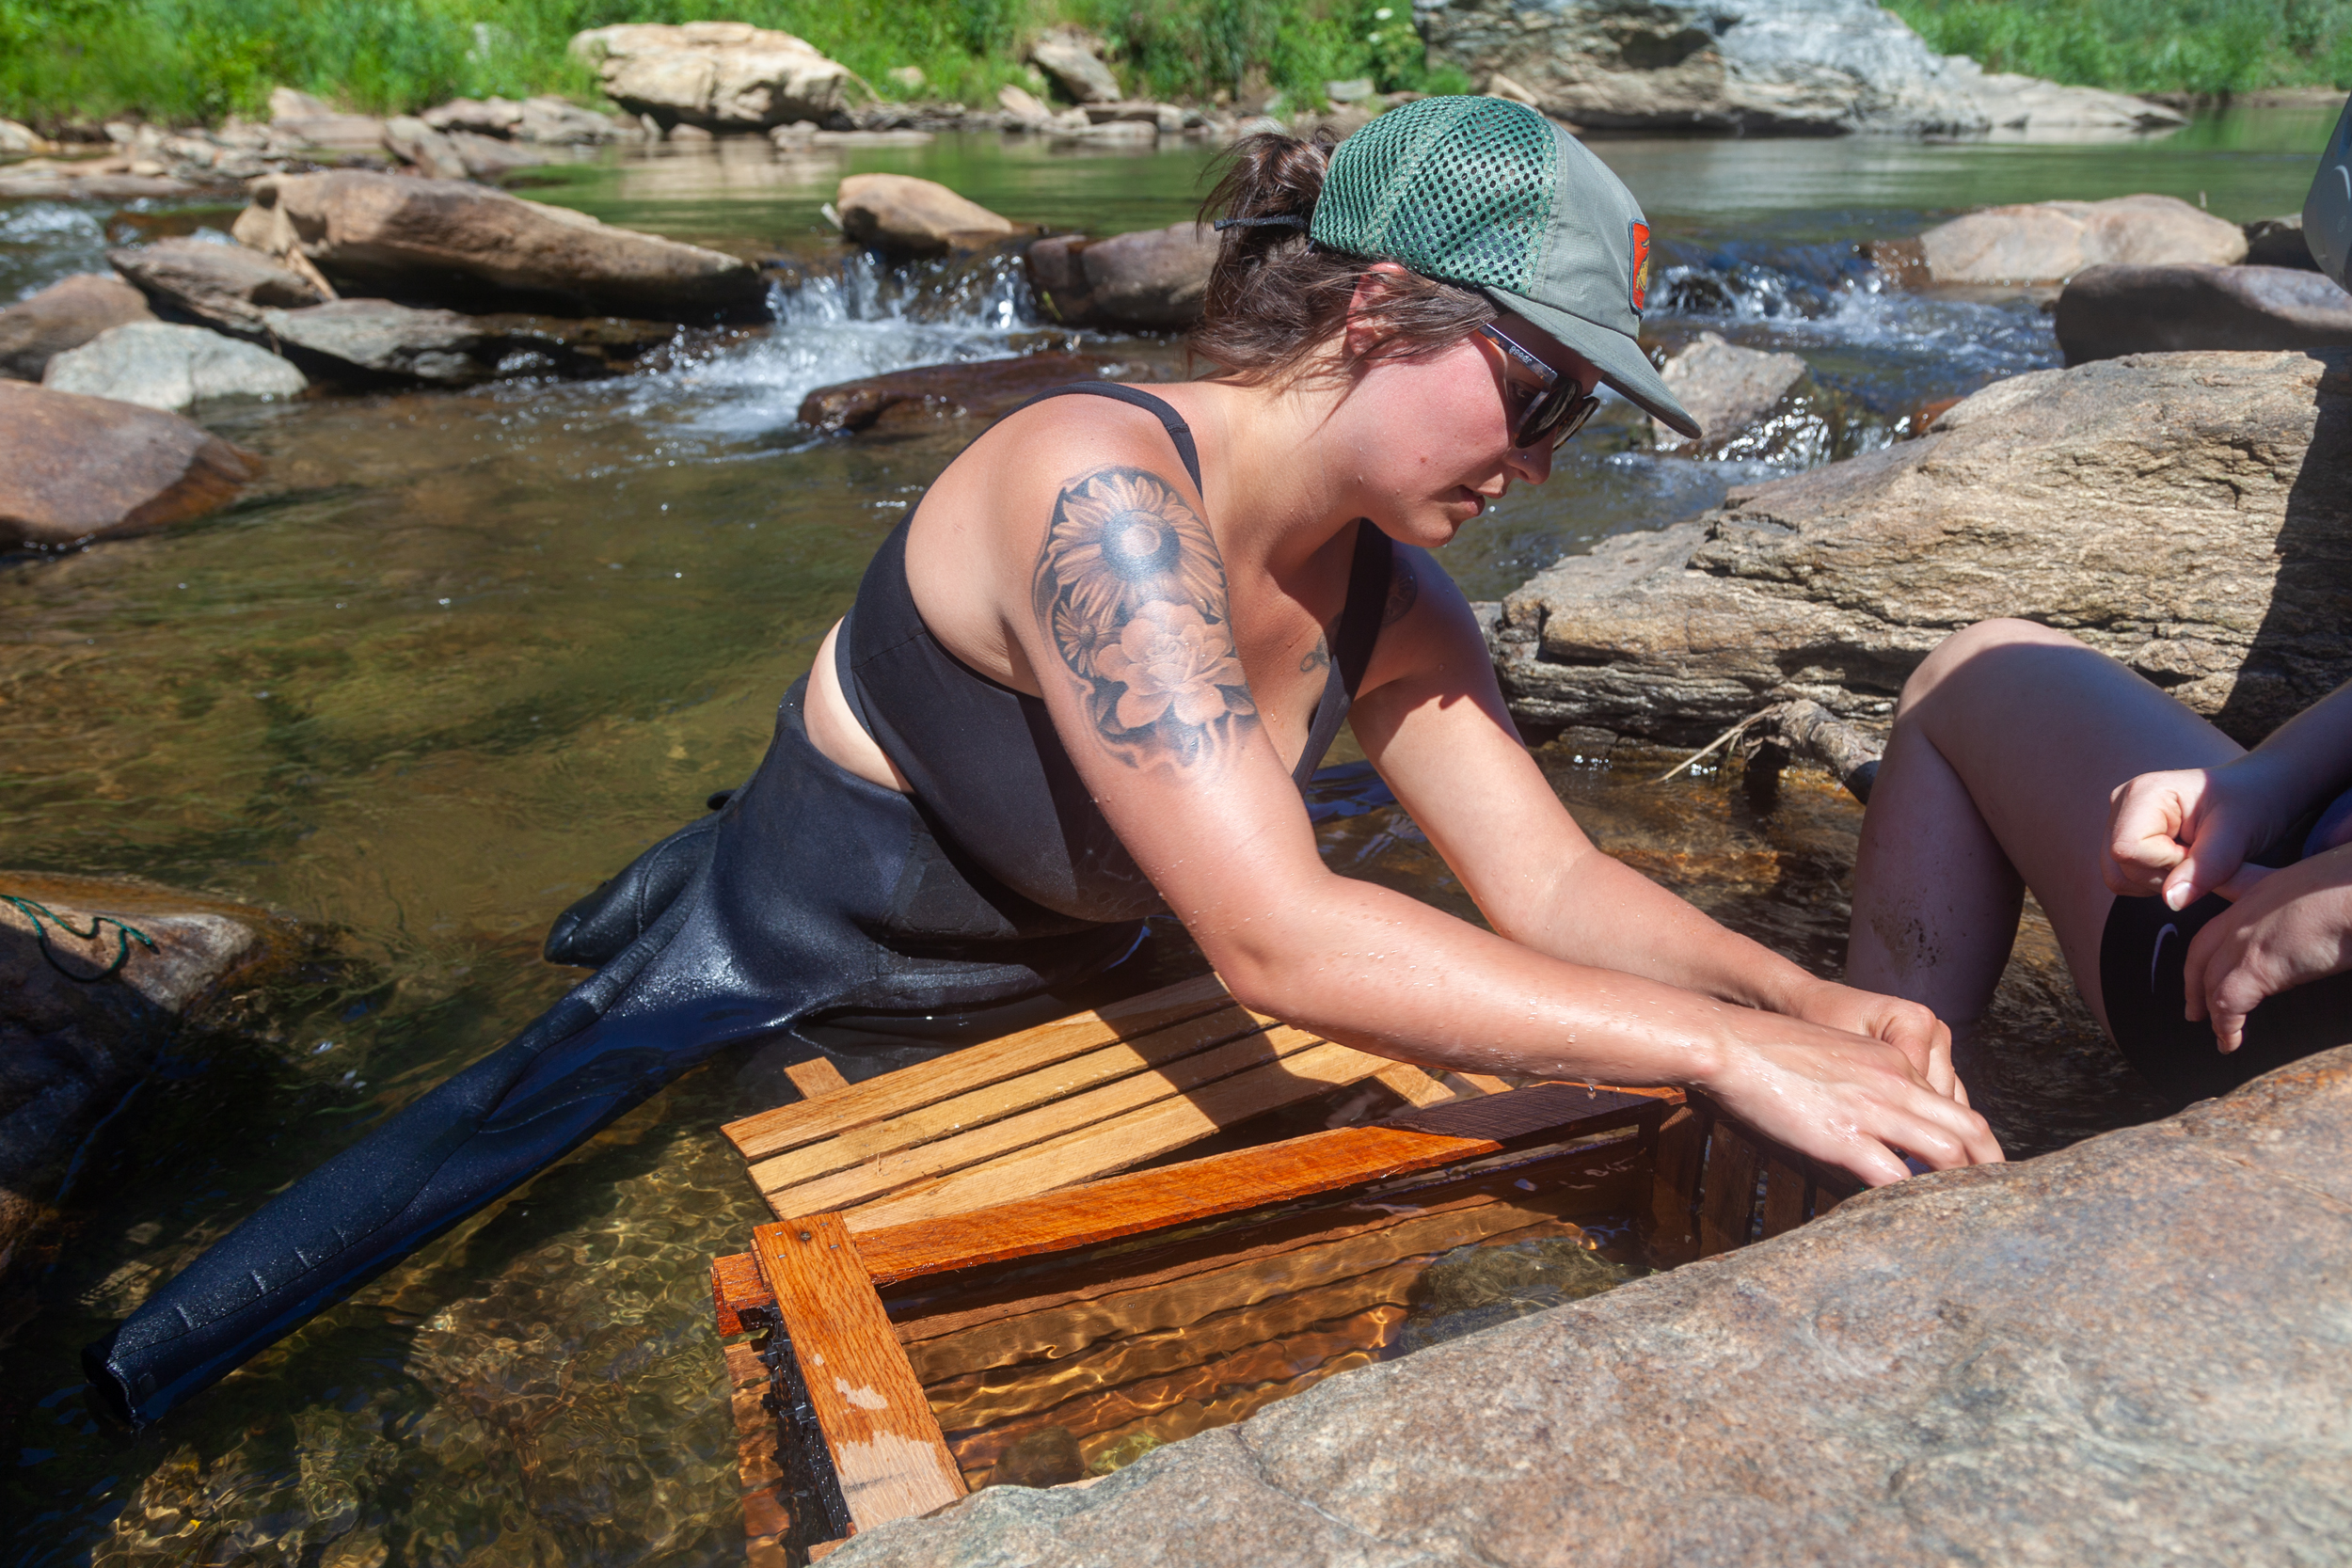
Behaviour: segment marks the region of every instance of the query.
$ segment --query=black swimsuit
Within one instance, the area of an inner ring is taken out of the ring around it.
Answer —
[[[1040,701],[989,680],[955,659],[920,621],[906,583],[903,521],[871,564],[842,638],[844,689],[876,740],[914,786],[911,797],[855,777],[815,750],[802,721],[805,677],[785,694],[772,744],[751,781],[558,919],[548,956],[599,970],[510,1042],[437,1086],[278,1196],[201,1256],[84,1357],[101,1398],[142,1425],[576,1146],[682,1072],[731,1045],[789,1037],[796,1057],[828,1051],[855,1077],[1071,1010],[1062,994],[1103,975],[1135,949],[1158,899],[1081,784]],[[1304,787],[1343,721],[1378,634],[1391,560],[1387,537],[1359,522],[1346,601],[1332,637],[1332,667],[1296,776]],[[1191,433],[1165,402],[1130,388],[1092,381],[1045,393],[1109,396],[1154,412],[1200,485]],[[1363,809],[1385,797],[1359,787],[1339,809]]]

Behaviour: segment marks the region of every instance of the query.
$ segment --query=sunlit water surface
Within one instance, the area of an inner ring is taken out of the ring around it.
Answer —
[[[15,1563],[730,1563],[742,1556],[730,1420],[703,1271],[766,1216],[716,1126],[767,1094],[724,1062],[688,1077],[522,1190],[138,1440],[103,1432],[83,1410],[75,1353],[262,1197],[529,1021],[575,978],[535,957],[549,917],[757,762],[778,697],[848,602],[875,544],[972,430],[883,442],[813,438],[793,411],[815,386],[916,364],[1071,346],[1039,323],[1016,266],[997,257],[891,273],[838,248],[818,210],[845,171],[930,174],[1014,218],[1101,232],[1174,222],[1199,200],[1204,150],[1067,156],[1017,143],[947,139],[930,147],[784,159],[751,142],[548,172],[532,195],[761,260],[777,278],[773,327],[683,341],[659,370],[621,379],[204,408],[206,423],[272,460],[250,497],[202,522],[57,560],[0,562],[0,865],[144,875],[281,908],[328,934],[325,957],[252,1002],[234,1029],[193,1037],[86,1151],[57,1259],[12,1301],[0,1382],[0,1491]],[[1839,401],[1836,451],[1896,440],[1919,407],[2057,359],[2041,303],[1891,292],[1854,249],[1981,202],[2166,190],[2237,220],[2296,208],[2328,116],[2289,110],[2207,123],[2157,142],[2063,148],[1844,141],[1599,141],[1660,230],[1659,332],[1672,341],[1702,330],[1803,354]],[[1592,758],[1557,745],[1543,754],[1564,799],[1601,843],[1739,927],[1834,974],[1857,812],[1841,795],[1798,779],[1762,800],[1707,771],[1657,787],[1650,759]],[[1451,546],[1447,562],[1473,597],[1496,597],[1565,551],[1690,515],[1775,466],[1655,456],[1619,404],[1542,490],[1516,494]],[[2010,1047],[1979,1079],[2012,1146],[2042,1148],[2145,1111],[2071,996],[2045,927],[2030,921],[1992,1031]],[[108,244],[227,226],[232,211],[0,204],[0,300],[101,265]],[[1326,829],[1332,863],[1470,915],[1467,898],[1409,822],[1391,811]],[[1092,344],[1168,365],[1167,344]]]

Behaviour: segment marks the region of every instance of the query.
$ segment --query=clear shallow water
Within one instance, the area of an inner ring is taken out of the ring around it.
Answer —
[[[874,545],[970,431],[873,443],[812,439],[792,411],[815,385],[904,365],[1068,345],[1033,323],[1016,273],[993,261],[890,276],[834,248],[818,210],[842,171],[889,167],[944,178],[1009,216],[1102,231],[1175,221],[1198,200],[1202,150],[1065,157],[1025,146],[946,142],[787,163],[757,146],[548,172],[532,194],[772,262],[782,309],[774,328],[691,344],[668,370],[617,381],[205,409],[206,422],[273,459],[265,483],[212,519],[64,559],[0,564],[0,865],[138,873],[279,907],[330,932],[328,955],[256,1003],[237,1030],[192,1039],[88,1152],[65,1248],[11,1307],[21,1323],[0,1363],[0,1498],[12,1562],[688,1562],[737,1560],[732,1433],[701,1271],[764,1215],[715,1127],[758,1096],[724,1063],[686,1079],[493,1212],[310,1327],[151,1436],[117,1441],[81,1413],[74,1353],[261,1197],[526,1022],[572,981],[534,956],[551,915],[756,763],[776,700],[849,600]],[[1906,410],[2056,358],[2038,306],[1888,293],[1854,259],[1856,241],[1913,232],[1957,205],[2163,188],[2246,217],[2296,206],[2310,166],[2293,114],[2143,145],[2055,149],[1855,143],[1597,142],[1657,219],[1671,303],[1652,325],[1796,350],[1857,406],[1858,439],[1888,439]],[[1647,767],[1599,765],[1547,752],[1562,795],[1600,841],[1736,925],[1826,971],[1838,962],[1855,812],[1841,797],[1797,784],[1765,805],[1707,775],[1652,788]],[[1539,491],[1517,493],[1451,547],[1448,566],[1481,598],[1609,532],[1687,517],[1761,467],[1667,459],[1642,449],[1620,410]],[[2110,1073],[2043,937],[2030,931],[1997,1028],[2026,1042],[2006,1130],[2037,1148],[2097,1127]],[[226,224],[228,211],[0,206],[0,299],[100,264],[106,244]],[[1469,913],[1467,900],[1409,823],[1388,813],[1326,830],[1333,863]],[[1165,363],[1163,344],[1097,344]]]

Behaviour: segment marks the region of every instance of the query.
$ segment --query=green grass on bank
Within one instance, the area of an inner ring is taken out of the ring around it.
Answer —
[[[1883,0],[1939,53],[1968,55],[1992,71],[2017,71],[2067,83],[2144,93],[2233,94],[2277,87],[2319,86],[2352,88],[2352,0]]]
[[[1283,89],[1298,102],[1319,102],[1324,81],[1371,76],[1381,89],[1468,90],[1458,71],[1429,72],[1406,0],[0,0],[0,116],[47,124],[134,114],[178,124],[261,112],[272,87],[284,84],[377,113],[413,110],[460,95],[559,93],[595,102],[594,75],[565,59],[564,45],[578,30],[613,23],[738,20],[799,34],[894,97],[887,71],[913,64],[927,75],[922,95],[987,105],[1002,84],[1040,85],[1019,56],[1026,39],[1057,20],[1087,24],[1109,40],[1114,68],[1140,93],[1207,100],[1221,91]]]

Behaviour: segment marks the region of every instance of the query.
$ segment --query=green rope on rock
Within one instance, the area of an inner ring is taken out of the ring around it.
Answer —
[[[111,915],[92,913],[88,931],[75,930],[69,920],[37,901],[16,895],[0,894],[0,901],[13,906],[32,922],[36,940],[49,967],[76,983],[94,983],[118,974],[128,962],[130,941],[135,940],[151,951],[156,951],[156,943],[147,934]],[[103,925],[112,924],[118,931],[118,950],[110,965],[94,974],[79,974],[60,964],[51,946],[43,921],[53,922],[63,933],[83,941],[96,941]]]

